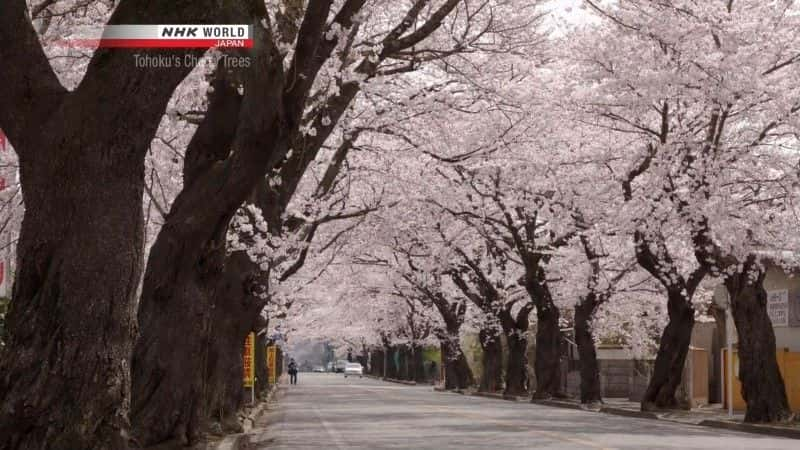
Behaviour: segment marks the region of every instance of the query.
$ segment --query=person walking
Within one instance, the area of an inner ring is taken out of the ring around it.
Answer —
[[[290,376],[290,384],[295,385],[297,384],[297,376],[298,370],[297,365],[294,359],[292,358],[288,366],[288,372]]]

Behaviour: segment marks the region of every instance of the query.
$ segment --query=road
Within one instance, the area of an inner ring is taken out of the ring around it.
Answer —
[[[257,449],[493,449],[653,449],[798,449],[800,443],[796,440],[769,437],[645,419],[640,419],[491,399],[447,393],[434,392],[430,386],[404,386],[370,379],[346,378],[332,374],[300,374],[298,385],[288,386],[276,409],[267,414],[259,425],[266,428],[250,438]]]

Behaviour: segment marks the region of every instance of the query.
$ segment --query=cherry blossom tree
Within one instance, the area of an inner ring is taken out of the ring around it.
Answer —
[[[129,51],[100,49],[64,78],[58,76],[45,48],[31,20],[31,12],[46,13],[52,25],[39,27],[39,31],[59,33],[58,17],[99,25],[142,22],[163,23],[233,21],[251,23],[244,11],[249,2],[237,1],[222,9],[207,1],[184,3],[162,1],[145,4],[130,1],[112,2],[42,2],[32,10],[25,0],[4,1],[0,15],[0,56],[4,62],[0,72],[0,124],[19,157],[25,212],[17,248],[18,259],[13,299],[8,318],[8,344],[0,358],[4,378],[0,385],[1,445],[16,448],[41,448],[46,440],[59,442],[61,448],[126,448],[130,374],[127,362],[133,341],[136,295],[143,262],[142,204],[144,158],[173,91],[191,69],[139,70]],[[174,55],[176,50],[148,50],[147,55]],[[105,381],[99,384],[85,374],[94,374]]]
[[[596,31],[607,33],[599,46],[595,35],[580,45],[593,44],[581,54],[582,79],[592,84],[590,89],[574,89],[583,100],[583,121],[616,133],[637,156],[619,173],[627,214],[632,217],[638,262],[662,283],[668,294],[670,321],[662,338],[655,371],[642,407],[675,405],[674,390],[679,382],[695,314],[691,299],[701,280],[709,274],[725,279],[741,343],[743,390],[748,401],[747,421],[780,421],[790,416],[785,401],[785,390],[773,357],[774,335],[764,306],[762,254],[797,248],[793,238],[781,228],[794,220],[793,203],[789,200],[796,156],[786,148],[795,144],[796,116],[796,55],[789,49],[796,46],[796,6],[792,3],[764,3],[743,1],[719,2],[706,9],[687,2],[663,4],[632,2],[606,7],[591,1],[584,2],[604,20]],[[622,48],[641,56],[636,60],[620,57]]]

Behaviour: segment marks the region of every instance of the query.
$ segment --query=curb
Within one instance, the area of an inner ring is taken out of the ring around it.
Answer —
[[[449,390],[441,387],[435,386],[434,385],[433,390],[437,392],[448,393],[460,394],[463,395],[467,393],[465,390],[459,389],[455,389]]]
[[[699,423],[700,426],[710,427],[756,434],[759,434],[794,439],[800,439],[800,429],[794,429],[778,427],[772,427],[760,425],[724,421],[718,420],[705,420]]]
[[[205,448],[208,450],[247,450],[250,448],[248,435],[254,428],[255,421],[267,410],[269,405],[277,395],[281,385],[275,384],[268,392],[265,399],[257,404],[242,421],[243,432],[225,436],[222,440],[210,445]]]
[[[539,399],[533,399],[530,403],[544,406],[557,407],[578,410],[584,410],[580,404],[555,400]]]
[[[658,419],[666,420],[661,417],[657,414],[652,412],[638,411],[633,411],[620,408],[610,407],[601,407],[598,412],[614,415],[629,417],[640,418],[653,419],[660,420]]]
[[[516,396],[506,395],[501,393],[479,392],[476,392],[469,394],[473,396],[489,398],[493,399],[511,401],[515,402],[519,401],[523,401],[526,399],[523,397],[521,398]]]
[[[414,386],[418,385],[417,384],[417,382],[413,381],[402,380],[390,378],[385,378],[377,376],[371,375],[364,375],[364,377],[381,381],[407,385]]]
[[[751,424],[718,420],[704,420],[696,424],[690,424],[684,421],[670,419],[653,412],[635,411],[620,408],[610,407],[601,407],[599,410],[587,409],[576,403],[553,400],[532,400],[531,403],[545,406],[556,407],[593,412],[598,412],[612,415],[653,420],[658,420],[688,425],[692,425],[729,430],[747,433],[757,434],[794,439],[800,439],[800,429],[795,429]]]
[[[395,379],[390,378],[386,378],[382,380],[384,381],[401,384],[413,386],[415,386],[418,384],[414,381],[410,381]]]

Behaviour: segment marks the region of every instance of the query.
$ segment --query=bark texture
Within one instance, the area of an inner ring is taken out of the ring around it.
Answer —
[[[526,354],[527,344],[527,340],[524,334],[515,333],[507,335],[508,349],[504,394],[508,396],[525,396],[528,392],[528,387],[527,358]]]
[[[679,403],[675,395],[677,389],[681,382],[683,371],[691,340],[695,311],[690,301],[682,292],[673,290],[668,292],[668,308],[669,322],[662,335],[650,382],[642,400],[642,410],[646,411],[661,408],[687,407],[687,405]]]
[[[579,355],[580,369],[580,402],[586,404],[602,402],[602,395],[599,366],[593,334],[591,328],[591,322],[598,305],[597,297],[594,293],[590,293],[575,306],[574,333]]]
[[[663,332],[650,381],[641,402],[641,409],[645,411],[663,408],[688,407],[688,403],[679,403],[675,395],[682,378],[685,361],[690,345],[695,313],[691,300],[698,286],[708,271],[707,265],[701,264],[686,278],[679,271],[666,246],[664,238],[659,234],[649,236],[638,230],[634,235],[637,263],[660,282],[667,292],[667,305],[669,321]]]
[[[501,389],[503,381],[502,374],[503,370],[503,348],[501,338],[498,331],[493,328],[484,329],[479,330],[479,338],[482,351],[482,355],[481,360],[483,368],[479,389],[484,392],[496,392]]]
[[[18,262],[13,297],[7,319],[7,343],[0,360],[0,449],[124,449],[128,447],[130,390],[129,360],[134,336],[134,301],[143,263],[143,227],[141,205],[144,183],[144,158],[172,92],[188,72],[188,68],[147,71],[134,68],[134,60],[127,51],[97,50],[79,87],[67,94],[53,73],[31,25],[24,0],[8,0],[0,17],[0,84],[3,94],[0,103],[0,123],[19,155],[22,187],[26,208],[18,244]],[[109,22],[114,23],[139,23],[143,16],[158,23],[177,23],[191,16],[202,22],[209,21],[210,1],[177,4],[161,0],[142,5],[131,1],[121,1]]]
[[[560,362],[561,348],[561,333],[559,327],[559,321],[560,313],[551,300],[537,306],[536,348],[534,370],[537,382],[536,390],[533,399],[546,399],[562,395],[560,386],[561,378]]]
[[[789,406],[784,382],[777,363],[774,329],[767,313],[767,294],[763,285],[766,272],[755,267],[753,260],[744,265],[746,269],[725,278],[725,285],[729,293],[734,321],[739,339],[738,345],[739,355],[739,378],[742,384],[742,395],[747,405],[745,416],[745,422],[779,422],[791,420],[793,415]]]
[[[450,336],[441,342],[441,348],[445,373],[445,389],[465,389],[474,384],[474,377],[465,356],[462,351],[457,337]]]
[[[504,394],[510,396],[520,396],[527,395],[529,388],[528,378],[527,335],[529,324],[529,317],[533,304],[529,303],[522,306],[515,317],[512,314],[512,304],[507,304],[500,310],[498,315],[508,347],[508,354],[505,373],[505,387]]]
[[[245,252],[235,252],[226,259],[225,270],[215,295],[214,310],[224,310],[224,313],[215,315],[216,319],[211,323],[206,376],[203,381],[205,398],[208,413],[213,417],[218,418],[224,429],[239,432],[240,428],[236,415],[245,400],[242,384],[244,374],[243,356],[240,350],[249,332],[258,332],[258,324],[262,322],[260,313],[266,303],[252,294],[251,287],[253,278],[258,275],[253,272],[252,263]],[[255,367],[265,367],[264,339],[262,334],[257,341]],[[266,381],[266,369],[262,375],[262,383]],[[259,339],[262,345],[258,345]]]
[[[225,311],[225,304],[215,311],[215,296],[224,272],[226,233],[230,219],[264,175],[285,154],[283,130],[283,111],[278,107],[283,84],[279,53],[257,24],[256,45],[249,54],[254,63],[244,75],[245,96],[241,98],[219,69],[208,113],[189,146],[184,169],[184,188],[176,200],[152,248],[144,280],[139,312],[141,336],[136,345],[133,358],[133,404],[131,415],[137,440],[144,446],[174,440],[186,445],[195,442],[207,411],[203,400],[206,389],[204,375],[207,371],[212,332],[212,320],[222,323],[226,319],[214,313]],[[235,332],[225,335],[236,341]],[[240,339],[234,348],[242,346]],[[175,342],[185,343],[176,347]]]

